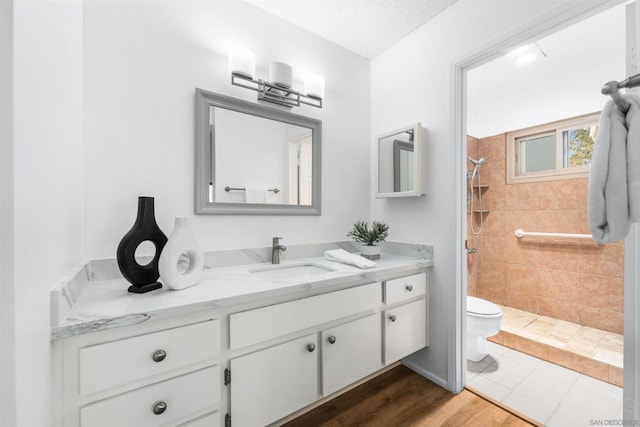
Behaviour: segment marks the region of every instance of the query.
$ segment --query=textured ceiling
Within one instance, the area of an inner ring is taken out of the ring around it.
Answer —
[[[297,25],[328,40],[367,58],[373,58],[458,0],[246,0],[272,14]]]

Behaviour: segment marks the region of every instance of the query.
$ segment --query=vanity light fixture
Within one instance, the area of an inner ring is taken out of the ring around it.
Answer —
[[[291,66],[282,62],[271,62],[270,67],[270,82],[255,78],[255,57],[250,52],[242,51],[229,55],[229,70],[231,74],[231,84],[258,92],[258,99],[291,108],[303,104],[322,108],[325,89],[323,76],[311,75],[305,80],[305,93],[292,89],[293,71]]]

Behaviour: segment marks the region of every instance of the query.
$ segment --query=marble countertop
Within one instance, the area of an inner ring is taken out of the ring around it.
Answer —
[[[129,283],[121,277],[94,281],[83,287],[82,292],[71,302],[68,310],[58,323],[52,325],[52,340],[118,327],[141,323],[149,320],[189,313],[207,309],[213,309],[290,295],[296,297],[318,293],[319,289],[333,290],[338,286],[346,287],[360,283],[364,280],[373,281],[384,280],[394,275],[409,273],[432,266],[431,249],[425,257],[424,246],[412,253],[406,250],[395,253],[383,253],[374,268],[364,269],[327,260],[323,256],[305,257],[283,261],[282,265],[311,262],[334,270],[304,278],[295,279],[265,280],[249,270],[270,265],[263,262],[205,269],[197,285],[178,291],[172,291],[165,287],[145,294],[134,294],[127,291]]]

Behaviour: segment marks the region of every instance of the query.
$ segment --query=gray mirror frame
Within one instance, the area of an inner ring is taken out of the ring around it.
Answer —
[[[195,214],[232,214],[255,215],[321,215],[321,165],[322,121],[230,97],[201,89],[196,88],[195,105]],[[209,159],[213,159],[212,139],[210,135],[209,112],[211,106],[218,107],[298,126],[306,127],[312,129],[312,205],[257,204],[208,202],[209,184],[215,175],[215,159],[210,164]]]

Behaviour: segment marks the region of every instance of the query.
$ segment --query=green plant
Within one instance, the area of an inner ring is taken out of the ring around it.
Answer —
[[[372,247],[375,243],[384,241],[388,235],[388,225],[384,223],[376,221],[373,221],[371,229],[366,221],[357,221],[354,225],[352,230],[346,236],[351,237],[356,241]]]

